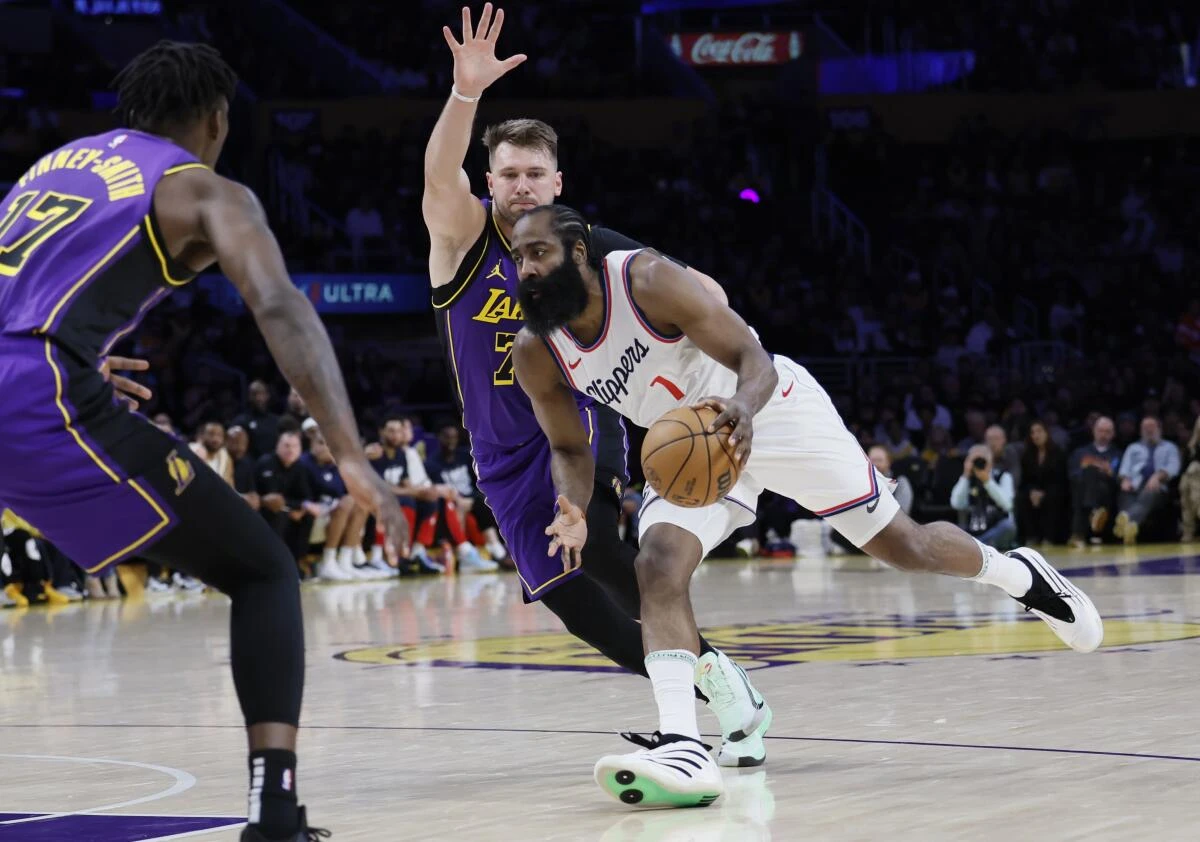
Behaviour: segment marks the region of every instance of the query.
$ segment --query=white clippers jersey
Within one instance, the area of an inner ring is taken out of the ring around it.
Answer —
[[[603,260],[602,275],[606,312],[600,336],[592,346],[584,346],[565,328],[555,330],[545,338],[569,384],[646,429],[666,412],[710,396],[730,397],[736,391],[737,375],[705,354],[686,336],[665,337],[655,332],[636,305],[630,292],[629,266],[640,251],[613,251]]]

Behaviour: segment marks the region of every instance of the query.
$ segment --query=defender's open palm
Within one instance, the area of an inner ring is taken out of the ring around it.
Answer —
[[[517,54],[502,60],[495,56],[495,47],[504,19],[504,11],[497,8],[493,19],[493,5],[489,2],[484,5],[477,30],[473,28],[470,7],[462,8],[463,38],[461,45],[455,38],[450,27],[443,27],[443,33],[454,59],[453,77],[455,89],[464,96],[477,97],[494,82],[527,59],[526,54]]]
[[[558,512],[554,520],[545,531],[547,535],[552,537],[548,550],[548,556],[554,557],[561,549],[564,572],[568,572],[581,566],[582,561],[581,554],[587,539],[587,526],[585,514],[580,508],[572,503],[563,494],[557,497]]]

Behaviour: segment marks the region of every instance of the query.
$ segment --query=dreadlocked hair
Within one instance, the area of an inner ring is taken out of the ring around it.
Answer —
[[[221,96],[232,102],[238,81],[235,73],[216,49],[208,45],[162,40],[133,59],[113,80],[112,87],[117,91],[118,103],[115,113],[122,125],[139,130],[152,130],[185,124],[202,117],[216,108]]]

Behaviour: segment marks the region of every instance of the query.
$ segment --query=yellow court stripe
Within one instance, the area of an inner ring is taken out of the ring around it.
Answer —
[[[170,275],[166,256],[165,252],[158,242],[154,233],[154,229],[150,215],[148,213],[144,218],[144,223],[149,243],[157,256],[161,267],[163,277],[167,283],[173,286],[183,286],[190,282],[190,278],[179,280],[174,279]]]
[[[196,162],[194,163],[188,163],[176,166],[165,170],[162,175],[165,176],[173,174],[184,170],[200,168],[201,169],[208,169],[210,168],[201,163]]]
[[[116,560],[132,552],[152,538],[170,523],[170,518],[144,489],[135,480],[129,480],[128,484],[149,504],[160,517],[160,522],[153,527],[143,536],[124,548],[114,553],[98,564],[90,568],[86,568],[86,572],[93,573],[101,569]]]
[[[470,284],[473,279],[489,249],[490,241],[490,233],[485,233],[485,242],[476,263],[469,272],[465,276],[463,281],[458,288],[448,300],[442,305],[434,305],[435,309],[445,309],[450,307]]]
[[[139,224],[131,229],[117,244],[85,273],[64,295],[52,310],[46,321],[38,332],[45,333],[49,331],[59,312],[76,293],[129,242],[132,237],[137,234],[141,226]]]

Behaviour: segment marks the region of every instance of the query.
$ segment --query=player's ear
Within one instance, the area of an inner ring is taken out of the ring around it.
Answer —
[[[555,173],[554,182],[554,196],[557,197],[562,195],[562,173],[560,171]]]
[[[494,198],[494,194],[493,175],[490,170],[485,173],[485,175],[488,189],[488,193],[490,197]]]

